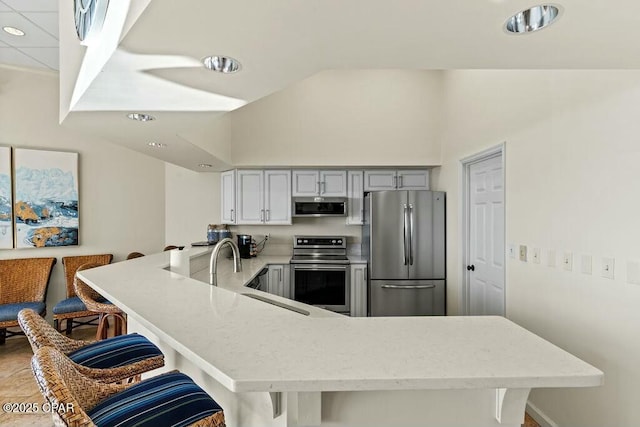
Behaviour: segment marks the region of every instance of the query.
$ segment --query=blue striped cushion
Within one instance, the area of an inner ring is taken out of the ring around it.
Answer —
[[[45,303],[39,302],[24,302],[20,303],[2,304],[0,306],[0,322],[9,321],[17,321],[19,311],[25,308],[28,308],[33,310],[42,316],[46,310],[46,307]]]
[[[138,334],[134,333],[132,334],[122,335],[99,341],[72,352],[67,355],[71,360],[77,363],[88,367],[101,369],[118,367],[163,354],[160,350],[146,338]]]
[[[222,411],[221,407],[186,375],[181,373],[170,373],[151,378],[135,385],[104,400],[91,410],[86,413],[98,427],[115,426],[136,426],[143,427],[174,426],[179,427],[191,424],[201,419]]]

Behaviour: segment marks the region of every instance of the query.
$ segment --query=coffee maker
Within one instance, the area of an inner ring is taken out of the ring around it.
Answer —
[[[252,235],[237,235],[238,246],[240,255],[240,258],[246,259],[251,258],[252,240]]]

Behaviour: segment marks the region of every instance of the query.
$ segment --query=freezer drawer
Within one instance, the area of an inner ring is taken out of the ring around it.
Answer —
[[[370,280],[370,316],[414,316],[445,315],[446,302],[445,297],[445,280]]]

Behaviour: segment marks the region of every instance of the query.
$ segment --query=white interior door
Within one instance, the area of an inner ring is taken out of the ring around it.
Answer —
[[[469,240],[468,244],[469,252],[469,263],[466,267],[468,272],[469,294],[469,315],[505,315],[505,288],[504,199],[504,178],[502,162],[501,155],[471,164],[468,169],[469,189],[468,195],[469,199]]]

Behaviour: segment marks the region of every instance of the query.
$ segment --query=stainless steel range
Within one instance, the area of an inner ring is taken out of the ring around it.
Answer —
[[[294,236],[293,247],[293,256],[290,262],[291,268],[292,298],[297,301],[345,314],[350,314],[350,289],[349,272],[350,268],[347,253],[345,236]]]

